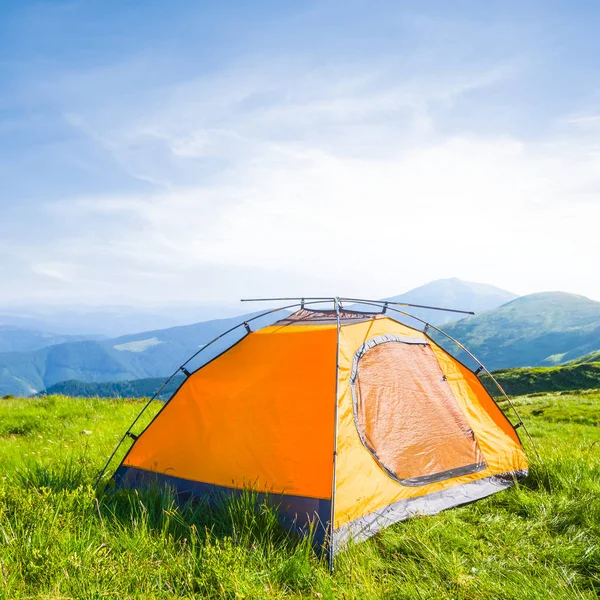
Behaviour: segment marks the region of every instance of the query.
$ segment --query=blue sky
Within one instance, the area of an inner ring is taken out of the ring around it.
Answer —
[[[396,294],[436,278],[453,276],[495,284],[518,293],[560,289],[600,299],[597,259],[600,210],[600,8],[596,2],[223,2],[3,1],[0,5],[0,271],[3,283],[0,303],[161,303],[234,300],[241,296],[331,294],[377,296]]]

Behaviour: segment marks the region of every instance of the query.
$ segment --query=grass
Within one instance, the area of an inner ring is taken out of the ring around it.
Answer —
[[[214,510],[201,502],[178,507],[168,489],[100,495],[91,487],[98,470],[141,405],[141,401],[64,398],[12,399],[0,401],[0,598],[90,599],[161,598],[356,598],[408,599],[599,598],[600,588],[600,391],[522,396],[515,400],[536,442],[544,462],[533,462],[530,476],[523,484],[471,505],[398,524],[338,555],[334,575],[329,574],[326,563],[314,554],[308,541],[297,540],[280,529],[272,509],[246,496]]]

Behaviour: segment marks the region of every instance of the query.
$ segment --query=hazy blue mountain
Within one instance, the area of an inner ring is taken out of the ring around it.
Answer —
[[[12,326],[0,325],[0,352],[19,352],[35,350],[45,347],[62,343],[69,342],[80,341],[90,339],[99,339],[100,336],[94,335],[65,335],[21,328]]]
[[[456,309],[478,313],[496,308],[516,298],[515,294],[490,285],[464,281],[457,278],[436,280],[402,294],[382,299],[394,302],[404,302],[412,304]],[[461,316],[457,313],[409,307],[396,307],[436,326],[455,321]],[[397,313],[392,313],[394,317],[405,322],[410,325],[420,327],[419,323],[414,319],[402,316]],[[357,303],[350,307],[356,309],[370,311],[377,309],[371,305]]]
[[[458,309],[478,313],[494,309],[518,297],[514,294],[491,285],[464,281],[457,278],[448,278],[434,281],[399,295],[384,299],[391,301]],[[433,324],[438,325],[455,321],[460,317],[455,313],[413,308],[407,308],[406,311]]]
[[[451,279],[438,281],[393,298],[414,303],[478,310],[496,306],[475,316],[443,325],[446,330],[469,348],[491,369],[556,364],[577,358],[600,349],[600,303],[578,296],[556,292],[526,296],[498,306],[513,295],[494,287]],[[0,353],[0,394],[33,394],[61,382],[76,380],[90,383],[119,382],[138,379],[165,378],[192,354],[213,338],[250,315],[206,321],[195,324],[154,330],[102,340],[88,340],[56,344],[30,351]],[[243,327],[221,339],[187,366],[190,371],[237,341],[245,332]],[[251,326],[255,329],[281,318],[281,312],[260,319]],[[438,323],[449,317],[445,314],[432,311],[423,312],[431,322]]]
[[[83,341],[59,344],[28,352],[0,353],[0,396],[7,394],[31,395],[57,383],[69,380],[78,380],[90,382],[118,381],[154,377],[166,377],[202,346],[228,329],[255,315],[251,314],[242,317],[214,320],[190,325],[123,336],[107,340]],[[242,326],[218,341],[187,366],[191,371],[244,336],[245,330]],[[259,328],[282,317],[280,313],[259,318],[251,324],[253,328]]]
[[[226,305],[219,305],[204,303],[198,303],[193,305],[187,304],[149,307],[145,306],[138,307],[117,305],[100,307],[86,306],[46,306],[0,307],[0,326],[10,326],[27,330],[50,331],[60,335],[96,334],[107,337],[112,337],[150,330],[161,329],[214,319],[238,315],[243,311],[238,304]]]
[[[508,368],[522,366],[540,366],[564,363],[600,349],[600,303],[582,296],[558,292],[532,294],[521,297],[493,310],[446,325],[443,330],[463,344],[490,369]]]

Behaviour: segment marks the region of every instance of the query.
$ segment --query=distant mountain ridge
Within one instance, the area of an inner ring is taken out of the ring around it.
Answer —
[[[92,383],[130,380],[142,378],[166,377],[200,346],[230,327],[248,317],[242,315],[236,317],[206,321],[195,324],[147,331],[104,340],[85,340],[49,345],[42,348],[20,348],[18,352],[0,353],[0,395],[9,394],[31,395],[62,381],[79,380]],[[482,284],[474,284],[455,279],[436,281],[401,295],[397,298],[413,298],[423,304],[460,304],[457,308],[497,305],[513,294]],[[433,323],[446,320],[449,314],[435,311],[422,311]],[[202,356],[210,357],[212,352],[220,351],[228,346],[234,338],[230,336],[218,343]],[[256,328],[280,318],[283,313],[275,313],[255,323]],[[450,318],[457,317],[450,312]]]
[[[89,306],[67,306],[61,307],[51,306],[43,308],[32,306],[26,306],[19,309],[7,306],[0,306],[0,327],[4,326],[40,332],[53,332],[53,335],[76,336],[83,334],[93,334],[85,337],[97,338],[102,337],[115,337],[150,330],[164,329],[204,321],[233,316],[241,313],[236,303],[229,304],[197,303],[193,305],[185,304],[175,304],[171,306],[122,306],[116,305],[99,307]]]
[[[80,341],[92,339],[100,339],[102,336],[94,335],[66,335],[28,329],[7,325],[0,325],[0,353],[7,352],[23,352],[35,350],[45,347],[62,343]]]
[[[514,299],[514,294],[489,286],[449,279],[434,282],[393,298],[399,301],[461,309],[491,308],[475,316],[444,324],[443,329],[466,345],[490,369],[524,366],[549,365],[563,363],[600,350],[600,303],[583,297],[558,292],[537,294]],[[164,379],[203,345],[229,328],[253,316],[252,315],[207,321],[190,325],[149,331],[103,340],[90,340],[62,343],[30,351],[0,353],[0,394],[31,395],[62,382],[73,380],[91,383],[114,382],[153,378]],[[205,351],[187,367],[192,370],[239,339],[245,332],[243,326],[222,339]],[[423,310],[425,319],[435,324],[447,318],[456,319],[457,314]],[[252,325],[252,329],[257,329],[281,318],[282,312],[259,318]],[[419,314],[415,308],[409,311]]]
[[[564,363],[600,349],[600,303],[582,296],[560,292],[547,292],[523,296],[493,310],[446,325],[443,330],[465,345],[489,370],[524,366],[549,366]],[[446,344],[447,349],[452,350],[450,345]]]
[[[464,281],[457,278],[448,278],[434,281],[399,295],[383,299],[395,302],[404,302],[423,305],[432,305],[437,307],[471,311],[478,313],[494,309],[517,298],[517,295],[491,285]],[[433,324],[438,325],[456,321],[458,317],[456,313],[413,308],[406,308],[408,312]]]
[[[89,382],[123,381],[142,378],[165,377],[173,372],[186,360],[204,345],[230,328],[256,316],[257,312],[238,317],[208,321],[196,324],[133,334],[107,340],[69,342],[50,346],[29,352],[9,352],[0,354],[0,396],[8,394],[29,396],[57,383],[70,380],[77,380]],[[244,327],[238,327],[235,331],[219,340],[187,366],[190,371],[223,350],[242,337],[245,332]],[[273,313],[252,321],[252,329],[258,329],[281,318],[282,313]]]

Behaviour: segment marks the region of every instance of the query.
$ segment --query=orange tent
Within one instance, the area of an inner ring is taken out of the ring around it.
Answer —
[[[137,487],[156,481],[168,484],[184,496],[231,493],[247,488],[271,495],[285,524],[303,531],[308,523],[317,522],[317,540],[327,543],[331,558],[349,540],[362,540],[390,524],[417,515],[428,515],[481,498],[508,487],[527,473],[528,464],[517,432],[473,372],[445,351],[424,332],[395,321],[385,311],[376,314],[341,310],[309,310],[304,307],[274,324],[248,333],[236,344],[191,374],[134,442],[115,475],[117,487]]]

